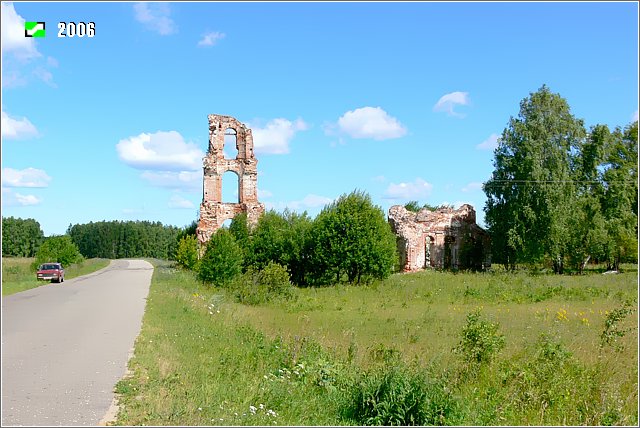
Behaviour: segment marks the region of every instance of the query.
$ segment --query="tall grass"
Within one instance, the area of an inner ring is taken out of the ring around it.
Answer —
[[[35,258],[2,257],[2,295],[10,295],[15,293],[44,285],[51,284],[48,282],[38,281],[36,278],[36,272],[33,266]],[[87,259],[79,263],[65,267],[65,280],[74,278],[83,275],[94,272],[108,266],[110,260],[96,258],[94,259]]]
[[[369,286],[296,289],[296,298],[253,306],[240,304],[223,290],[205,287],[191,275],[162,263],[156,266],[142,329],[130,365],[133,375],[118,384],[122,407],[116,423],[124,425],[152,424],[157,425],[355,425],[369,423],[397,423],[484,425],[567,425],[638,424],[637,313],[616,319],[616,346],[601,345],[606,322],[614,311],[638,296],[636,274],[565,276],[520,274],[479,274],[431,272],[397,275]],[[475,358],[464,358],[473,351]]]

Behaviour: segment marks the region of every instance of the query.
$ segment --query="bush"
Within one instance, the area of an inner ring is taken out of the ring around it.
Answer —
[[[397,361],[394,365],[377,367],[366,373],[351,387],[346,396],[343,407],[343,416],[348,422],[360,425],[406,426],[411,425],[455,425],[458,417],[457,404],[443,384],[435,381],[428,381],[424,372],[418,369],[411,369]]]
[[[310,275],[316,284],[325,284],[331,281],[339,282],[345,274],[349,283],[367,282],[373,278],[384,279],[391,274],[397,259],[396,238],[389,225],[381,208],[373,205],[370,196],[363,192],[355,191],[347,195],[343,195],[334,202],[325,207],[316,218],[310,231],[310,240],[312,249],[312,271]]]
[[[197,238],[193,235],[186,235],[180,239],[175,257],[176,262],[181,266],[187,269],[197,271],[198,265],[198,243]]]
[[[504,347],[505,343],[504,335],[498,334],[499,323],[492,323],[481,319],[481,310],[477,309],[473,312],[468,314],[466,325],[463,327],[461,340],[458,345],[454,348],[454,352],[460,353],[465,361],[471,363],[482,363],[490,361],[496,353]]]
[[[64,235],[60,236],[54,236],[47,239],[45,241],[40,247],[37,252],[33,267],[35,268],[42,263],[51,262],[59,262],[65,268],[72,264],[81,262],[83,258],[77,246],[76,246],[68,235]]]
[[[227,284],[240,274],[243,262],[242,251],[228,230],[224,229],[219,229],[211,238],[208,243],[204,254],[200,262],[198,270],[198,275],[199,279],[206,283],[212,283],[219,286],[223,286]]]
[[[271,262],[263,270],[257,271],[250,269],[244,274],[238,277],[231,285],[233,291],[237,300],[241,303],[254,305],[268,302],[275,299],[290,300],[295,296],[295,287],[291,284],[289,274],[284,266]]]

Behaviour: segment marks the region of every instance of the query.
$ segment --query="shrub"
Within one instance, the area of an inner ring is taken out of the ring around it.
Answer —
[[[345,274],[350,283],[367,282],[373,278],[384,279],[391,274],[397,259],[396,238],[389,225],[381,208],[373,205],[370,196],[363,192],[355,191],[347,195],[343,195],[334,202],[326,206],[316,218],[310,231],[310,247],[312,247],[312,268],[311,276],[316,284],[325,284],[333,280],[338,283]]]
[[[228,230],[224,229],[219,229],[211,238],[207,245],[205,252],[200,262],[198,270],[198,276],[201,281],[208,283],[212,283],[219,286],[223,286],[227,284],[240,274],[243,260],[242,257],[242,251]]]
[[[246,273],[238,277],[231,285],[236,298],[239,302],[253,305],[265,303],[276,299],[291,300],[295,295],[295,287],[291,284],[289,274],[286,268],[276,263],[271,262],[262,271],[256,271],[250,268]]]
[[[33,267],[36,268],[40,264],[48,262],[60,262],[64,268],[72,264],[81,262],[83,258],[78,248],[68,235],[54,236],[46,239],[44,243],[40,247],[37,252]]]
[[[198,266],[198,243],[197,238],[193,235],[186,235],[180,239],[175,257],[177,263],[187,269],[197,271]]]
[[[618,351],[622,351],[623,347],[617,340],[624,337],[632,328],[622,328],[621,325],[626,317],[635,311],[635,305],[629,301],[625,301],[622,307],[613,310],[607,313],[604,324],[604,328],[600,337],[600,347],[611,346]]]
[[[412,369],[398,362],[392,366],[381,365],[360,376],[347,392],[343,405],[343,416],[348,422],[363,425],[407,426],[412,425],[448,425],[455,424],[458,417],[457,404],[441,382],[429,381],[424,372],[419,369]]]
[[[496,353],[504,347],[505,343],[504,335],[498,334],[499,323],[492,323],[485,320],[481,319],[481,309],[476,309],[475,311],[468,314],[466,324],[463,328],[459,344],[454,348],[454,352],[460,353],[465,361],[471,363],[482,363],[490,361]]]

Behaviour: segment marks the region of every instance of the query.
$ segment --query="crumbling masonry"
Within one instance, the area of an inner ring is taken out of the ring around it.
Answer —
[[[441,208],[434,211],[424,208],[417,212],[412,212],[400,205],[392,206],[389,210],[389,221],[397,237],[398,248],[402,271],[407,272],[422,270],[426,268],[457,269],[472,268],[480,271],[491,266],[490,238],[488,233],[476,224],[476,214],[472,205],[464,204],[457,210],[450,208]]]
[[[240,213],[246,212],[249,225],[254,225],[264,210],[264,205],[258,201],[257,190],[257,160],[254,155],[252,131],[243,124],[233,117],[221,115],[209,115],[209,145],[207,153],[203,159],[204,168],[203,191],[203,198],[200,208],[200,216],[196,232],[200,244],[206,244],[215,231],[220,228],[225,220],[231,219]],[[238,177],[238,203],[222,203],[222,176],[229,171],[234,172]],[[235,136],[235,145],[238,153],[236,159],[228,159],[224,157],[225,136]]]

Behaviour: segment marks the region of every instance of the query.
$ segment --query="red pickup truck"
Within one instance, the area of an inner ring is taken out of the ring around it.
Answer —
[[[59,283],[64,282],[64,270],[61,263],[45,263],[40,265],[37,271],[37,280],[51,280],[51,282],[55,282]]]

